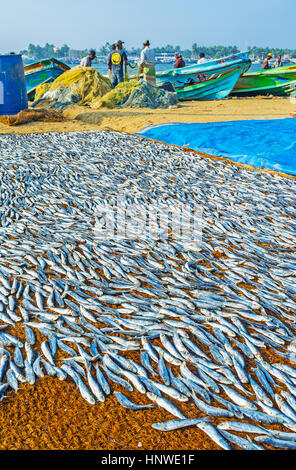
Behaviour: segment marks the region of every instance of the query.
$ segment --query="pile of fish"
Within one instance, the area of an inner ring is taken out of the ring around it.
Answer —
[[[0,136],[0,198],[1,202],[0,251],[0,397],[5,398],[10,390],[16,391],[26,382],[32,384],[45,375],[56,376],[61,380],[73,380],[83,397],[91,404],[105,401],[112,392],[121,405],[134,410],[159,406],[172,415],[172,420],[152,424],[155,429],[165,431],[196,425],[223,448],[264,449],[264,445],[284,449],[296,449],[296,345],[294,341],[296,325],[296,264],[295,179],[255,172],[220,161],[214,161],[180,149],[112,132]],[[97,239],[94,228],[97,221],[97,206],[120,197],[128,201],[137,201],[145,209],[151,202],[169,200],[182,203],[203,205],[202,239],[199,251],[184,248],[181,238],[144,239],[131,237],[125,240]],[[177,402],[195,403],[196,418],[192,419],[181,412]],[[146,405],[134,403],[133,390],[145,395]],[[118,384],[126,389],[126,394],[118,392]]]

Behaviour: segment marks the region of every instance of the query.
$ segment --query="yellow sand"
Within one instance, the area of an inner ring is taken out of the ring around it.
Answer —
[[[209,102],[181,102],[180,107],[168,109],[158,109],[154,110],[148,109],[111,109],[93,110],[85,106],[75,106],[64,111],[64,116],[69,118],[69,122],[55,123],[31,123],[15,128],[9,128],[4,125],[0,125],[0,134],[17,134],[51,132],[66,132],[105,129],[107,128],[118,131],[127,132],[136,132],[144,127],[162,123],[173,122],[195,123],[251,119],[276,119],[289,117],[290,113],[295,111],[295,107],[288,98],[274,98],[255,97],[257,98],[231,99],[220,100]]]
[[[102,128],[105,126],[117,131],[128,132],[135,132],[145,127],[170,122],[176,122],[193,123],[226,121],[250,119],[276,119],[289,117],[290,112],[296,108],[294,107],[288,98],[261,98],[229,99],[206,102],[197,101],[185,102],[180,102],[179,107],[174,107],[167,109],[127,109],[111,110],[106,109],[98,110],[84,110],[75,107],[64,112],[65,117],[75,118],[91,124],[96,124]]]

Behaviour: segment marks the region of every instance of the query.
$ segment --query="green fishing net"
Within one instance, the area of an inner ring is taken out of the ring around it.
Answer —
[[[159,108],[167,108],[170,106],[176,105],[178,102],[177,93],[168,92],[160,88],[151,85],[145,81],[131,80],[131,81],[122,83],[116,86],[116,88],[112,90],[102,98],[92,105],[92,107],[97,108],[105,107],[108,108],[123,107],[146,108],[150,108],[154,109]]]
[[[129,81],[123,82],[119,84],[113,89],[106,94],[106,95],[99,99],[94,103],[93,103],[92,107],[97,108],[105,107],[106,108],[112,108],[123,105],[127,100],[135,89],[136,89],[140,86],[141,82],[137,80],[131,80]]]
[[[123,105],[123,107],[148,108],[156,109],[157,108],[167,108],[171,106],[177,105],[178,101],[177,94],[173,92],[169,92],[165,90],[152,85],[144,81],[143,81],[139,87],[133,90],[131,94],[127,100]]]

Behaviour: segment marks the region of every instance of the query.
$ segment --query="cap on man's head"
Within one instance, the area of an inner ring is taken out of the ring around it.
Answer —
[[[143,44],[144,46],[147,45],[149,46],[150,44],[149,40],[145,40],[144,42],[143,40]]]
[[[122,45],[124,42],[125,41],[117,40],[114,44],[116,45],[114,46]]]
[[[268,57],[273,57],[273,54],[272,53],[268,53]]]

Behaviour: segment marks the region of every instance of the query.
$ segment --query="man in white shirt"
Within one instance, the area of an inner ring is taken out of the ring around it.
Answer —
[[[198,61],[197,60],[197,64],[201,64],[207,62],[207,58],[206,60],[205,55],[202,51],[202,53],[200,53],[200,57]]]
[[[80,65],[80,66],[87,67],[91,67],[92,65],[92,61],[96,58],[96,54],[94,50],[90,50],[89,54],[81,60]]]
[[[143,43],[144,48],[141,52],[141,54],[139,64],[139,73],[143,72],[143,79],[152,85],[156,84],[155,61],[155,56],[154,51],[150,48],[150,44],[149,40],[145,40]]]

